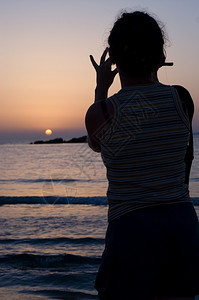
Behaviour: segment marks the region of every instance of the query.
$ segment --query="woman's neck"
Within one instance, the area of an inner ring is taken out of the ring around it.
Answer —
[[[119,74],[122,88],[123,88],[136,85],[152,84],[156,82],[157,82],[152,72],[150,75],[144,77],[140,77],[130,76],[123,72],[119,70]]]

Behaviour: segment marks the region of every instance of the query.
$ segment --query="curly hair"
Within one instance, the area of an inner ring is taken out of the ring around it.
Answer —
[[[163,29],[159,26],[156,20],[147,13],[139,11],[134,12],[130,13],[124,12],[121,16],[115,23],[110,33],[108,40],[111,55],[114,63],[123,71],[131,75],[138,76],[145,76],[149,74],[156,68],[157,68],[165,62],[165,52],[164,47],[165,41],[165,37]]]

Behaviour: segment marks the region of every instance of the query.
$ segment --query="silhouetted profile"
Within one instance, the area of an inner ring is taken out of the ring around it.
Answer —
[[[157,72],[160,67],[173,64],[165,62],[165,37],[162,28],[155,19],[145,12],[136,11],[131,13],[123,13],[113,26],[108,39],[109,47],[103,52],[99,66],[91,54],[90,58],[97,75],[97,85],[95,91],[95,102],[88,110],[86,116],[86,122],[89,144],[94,151],[101,152],[103,161],[107,169],[108,188],[107,197],[109,206],[108,215],[108,224],[105,247],[100,268],[96,280],[96,286],[100,299],[117,300],[134,300],[175,299],[194,299],[194,295],[199,294],[199,228],[197,216],[189,195],[189,176],[193,155],[192,120],[194,108],[192,99],[188,91],[183,86],[174,86],[162,84],[158,80]],[[117,93],[108,98],[108,91],[118,72],[121,83],[121,90]],[[116,64],[116,68],[112,69],[112,64]]]

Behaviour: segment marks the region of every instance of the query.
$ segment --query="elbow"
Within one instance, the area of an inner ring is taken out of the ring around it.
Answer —
[[[88,135],[87,139],[89,147],[95,152],[101,153],[99,152],[101,152],[101,148],[100,144],[94,143],[89,137]]]

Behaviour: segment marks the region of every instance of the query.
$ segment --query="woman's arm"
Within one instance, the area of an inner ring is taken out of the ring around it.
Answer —
[[[187,147],[187,151],[185,157],[186,170],[185,177],[185,183],[189,184],[189,180],[192,162],[194,157],[193,137],[192,126],[192,121],[194,113],[194,103],[192,98],[189,92],[183,87],[178,85],[174,85],[174,87],[177,91],[180,98],[181,99],[183,108],[185,113],[188,115],[190,124],[190,135],[189,144]]]
[[[96,72],[97,82],[95,93],[95,103],[90,106],[86,114],[85,122],[88,135],[88,143],[92,150],[96,152],[101,152],[100,140],[108,126],[109,125],[105,116],[102,109],[101,101],[104,101],[107,97],[109,89],[113,82],[115,77],[118,72],[117,69],[111,70],[112,63],[110,57],[106,60],[106,56],[108,52],[108,47],[103,53],[100,60],[100,64],[98,65],[91,54],[90,58],[91,62]],[[110,102],[106,100],[105,104],[107,111],[110,116],[113,115],[113,108]]]
[[[100,106],[100,102],[97,102],[92,105],[89,108],[86,114],[85,121],[88,137],[88,144],[91,149],[96,152],[101,152],[100,140],[100,136],[101,120],[102,119]]]

